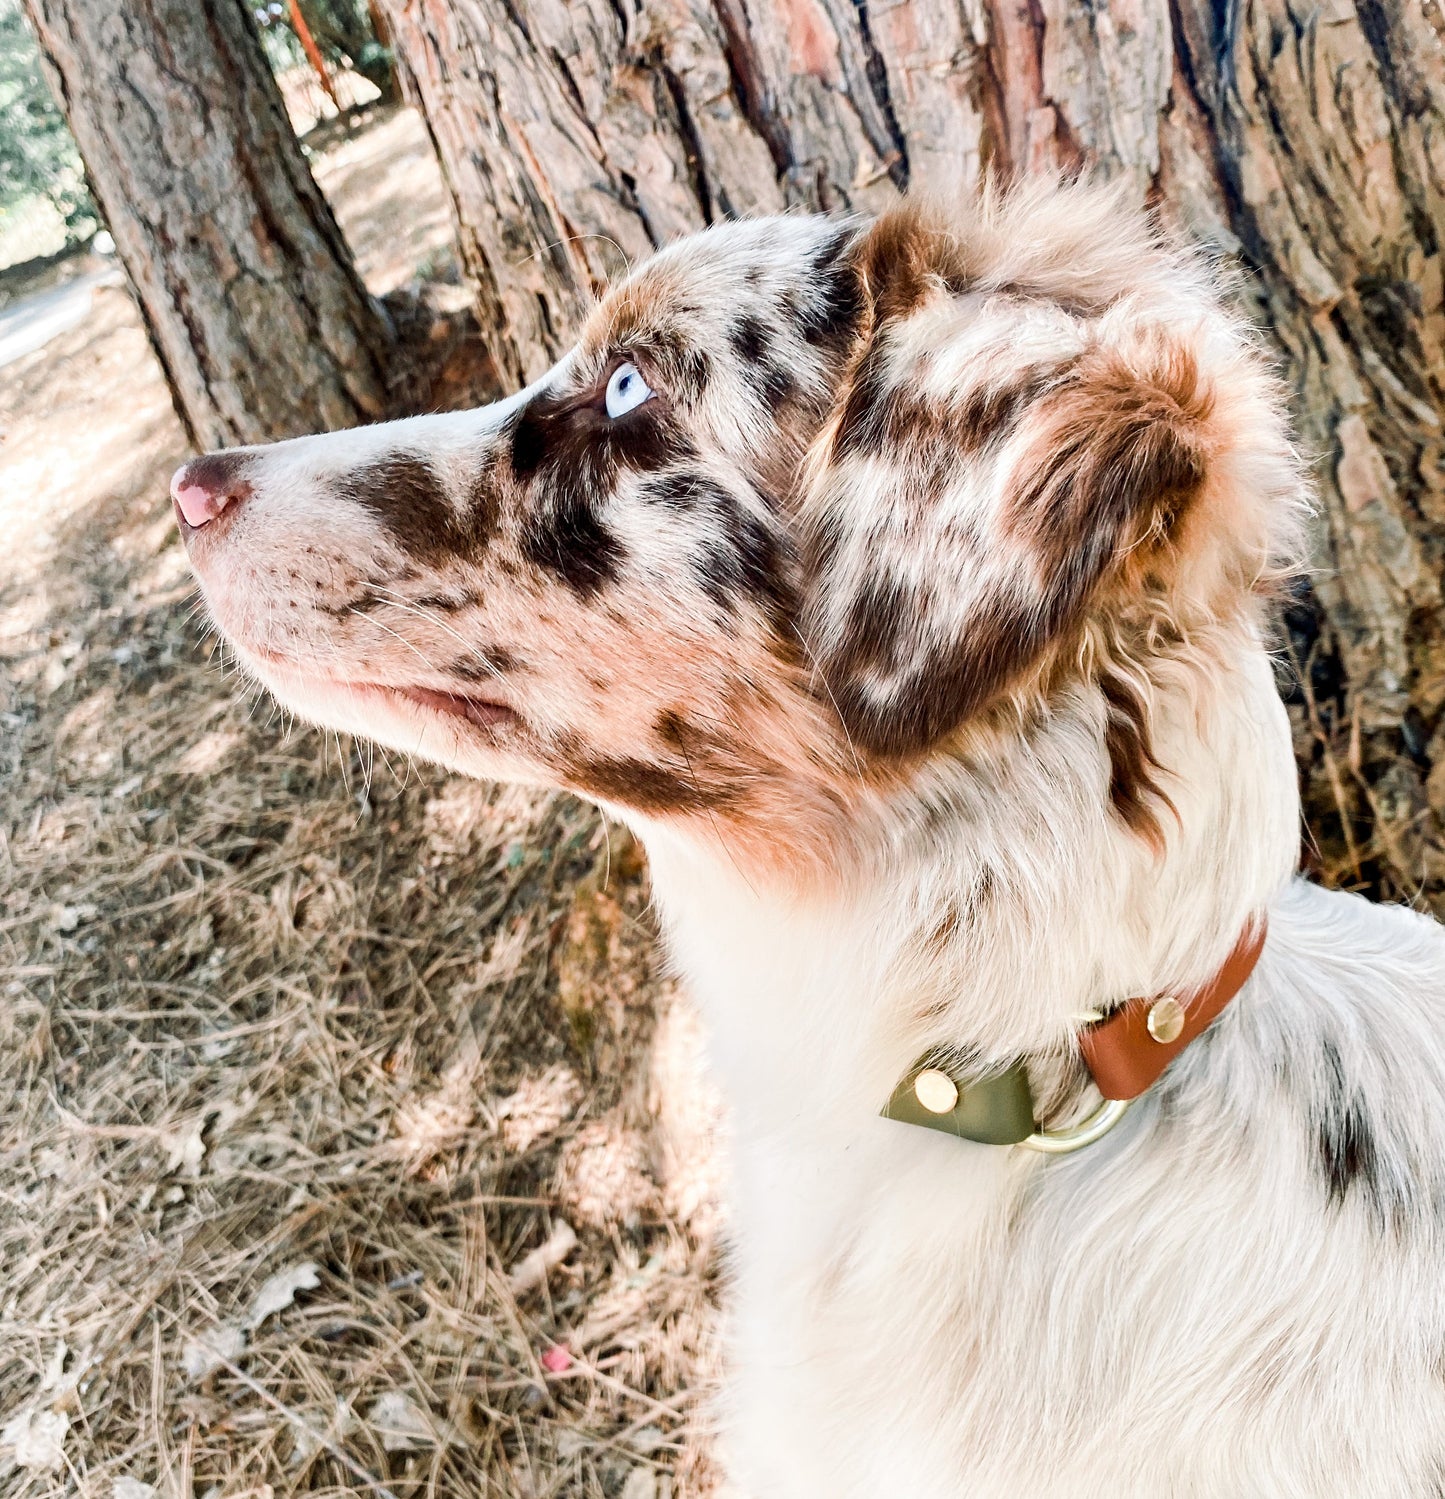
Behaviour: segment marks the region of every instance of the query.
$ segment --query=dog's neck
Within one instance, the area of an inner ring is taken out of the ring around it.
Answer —
[[[1217,969],[1251,916],[1265,909],[1296,863],[1298,811],[1288,725],[1265,654],[1247,651],[1214,692],[1181,690],[1159,706],[1156,745],[1179,821],[1167,817],[1165,852],[1154,852],[1100,803],[1108,772],[1096,757],[1085,703],[1050,720],[983,793],[965,777],[931,787],[927,825],[899,836],[907,815],[828,893],[780,893],[708,847],[660,826],[642,825],[670,951],[709,1020],[719,1078],[752,1129],[841,1128],[876,1113],[904,1069],[929,1046],[948,1045],[988,1063],[1068,1053],[1083,1016],[1136,995],[1195,986]]]

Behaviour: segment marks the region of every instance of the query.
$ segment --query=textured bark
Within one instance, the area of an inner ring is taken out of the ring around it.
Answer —
[[[178,411],[197,447],[210,448],[356,424],[383,414],[383,357],[389,341],[386,323],[355,274],[348,251],[296,141],[249,17],[237,0],[25,0],[55,86],[169,382]]]
[[[1243,294],[1278,344],[1320,487],[1315,589],[1293,613],[1293,641],[1304,671],[1293,701],[1314,839],[1327,876],[1392,895],[1445,894],[1445,625],[1441,595],[1445,483],[1442,447],[1445,335],[1440,239],[1445,223],[1445,20],[1435,0],[1111,0],[407,0],[379,0],[441,154],[496,363],[512,379],[536,374],[567,341],[590,295],[632,257],[721,216],[790,206],[878,208],[908,186],[948,192],[990,173],[1091,164],[1244,266]]]

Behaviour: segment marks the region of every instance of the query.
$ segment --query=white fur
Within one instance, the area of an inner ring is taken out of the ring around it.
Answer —
[[[642,822],[671,950],[712,1025],[712,1055],[732,1116],[735,1376],[726,1429],[734,1477],[751,1499],[1026,1499],[1030,1496],[1369,1496],[1438,1494],[1445,1440],[1445,1306],[1437,1225],[1445,1179],[1445,937],[1432,921],[1292,880],[1298,814],[1288,730],[1263,650],[1246,648],[1209,703],[1169,702],[1175,740],[1161,747],[1183,826],[1161,865],[1104,814],[1103,768],[1065,712],[1014,769],[1010,795],[960,814],[925,851],[896,855],[880,844],[840,897],[802,902],[748,886],[731,865]],[[970,1143],[877,1117],[895,1082],[928,1043],[955,1043],[991,1056],[1056,1049],[1092,1006],[1205,980],[1254,910],[1269,912],[1269,940],[1255,975],[1224,1015],[1104,1141],[1068,1159]],[[1360,1192],[1330,1202],[1310,1133],[1324,1035],[1341,1038],[1343,1068],[1377,1110],[1378,1143],[1410,1204],[1401,1222],[1378,1224]],[[1015,880],[936,967],[916,955],[941,906],[991,865]]]

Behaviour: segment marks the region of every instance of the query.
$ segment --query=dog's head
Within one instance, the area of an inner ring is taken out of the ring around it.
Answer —
[[[907,206],[871,224],[791,216],[717,227],[660,253],[599,302],[574,350],[526,392],[487,408],[210,455],[185,466],[173,485],[183,533],[213,616],[245,665],[296,713],[477,775],[561,785],[645,819],[671,820],[780,864],[824,844],[1005,719],[1019,732],[1062,693],[1095,692],[1116,811],[1152,835],[1151,749],[1140,672],[1239,620],[1249,624],[1300,486],[1273,384],[1198,260],[1170,249],[1110,194],[1053,186],[945,213]]]

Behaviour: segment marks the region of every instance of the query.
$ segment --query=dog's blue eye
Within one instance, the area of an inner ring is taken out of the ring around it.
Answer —
[[[652,397],[654,393],[633,364],[623,363],[613,372],[606,387],[605,402],[608,417],[615,419],[635,409]]]

